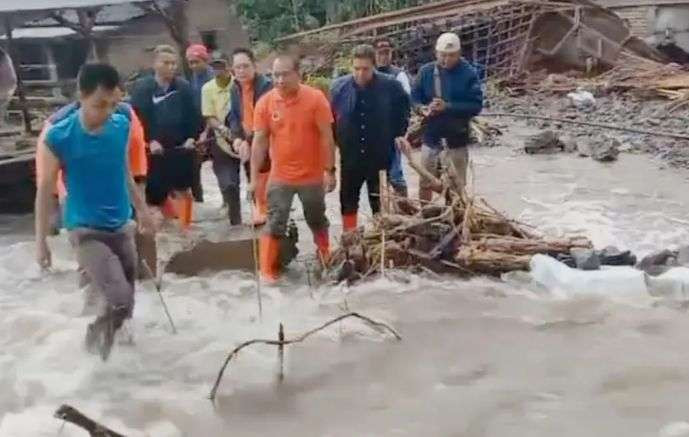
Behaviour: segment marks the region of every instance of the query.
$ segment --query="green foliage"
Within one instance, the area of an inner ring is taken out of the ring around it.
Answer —
[[[417,5],[429,1],[419,0],[236,0],[237,10],[247,27],[253,40],[271,43],[276,38],[280,36],[325,25],[349,20],[365,16]]]

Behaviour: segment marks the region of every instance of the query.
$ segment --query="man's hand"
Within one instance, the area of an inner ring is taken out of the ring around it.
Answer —
[[[52,263],[52,257],[51,252],[46,240],[42,239],[37,242],[37,247],[36,260],[39,265],[42,269],[47,269],[51,267]]]
[[[395,142],[397,147],[403,155],[409,159],[411,159],[412,149],[412,147],[408,140],[404,137],[396,137]]]
[[[194,150],[195,148],[195,140],[192,138],[188,138],[185,142],[183,146],[183,148],[190,150]]]
[[[433,114],[437,114],[442,112],[445,111],[445,110],[447,106],[446,102],[441,99],[437,98],[435,98],[431,103],[429,106],[430,113]]]
[[[232,147],[231,145],[233,152],[240,154],[241,146],[244,141],[240,138],[235,138],[233,142],[232,143]]]
[[[240,145],[239,148],[238,153],[241,161],[244,163],[249,161],[251,156],[251,147],[249,143],[245,140],[243,140]]]
[[[137,220],[139,229],[141,233],[148,235],[153,235],[157,232],[157,228],[156,223],[152,215],[148,209],[147,209],[142,212],[137,212]]]
[[[337,184],[335,172],[328,171],[326,170],[324,175],[324,187],[327,193],[333,192],[335,189]]]
[[[163,148],[161,144],[157,141],[156,142],[155,140],[150,143],[149,147],[151,154],[157,155],[159,154],[163,154]]]
[[[256,183],[253,177],[252,177],[250,182],[248,183],[247,188],[246,187],[248,193],[252,196],[253,196],[256,190]]]

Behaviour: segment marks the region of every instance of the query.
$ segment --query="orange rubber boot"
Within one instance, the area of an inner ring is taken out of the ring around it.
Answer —
[[[177,204],[178,216],[180,221],[180,225],[183,230],[188,230],[191,224],[193,215],[193,196],[188,192],[180,195],[176,200]]]
[[[178,215],[175,203],[172,199],[168,197],[160,208],[161,212],[166,219],[177,219]]]
[[[314,232],[314,241],[317,247],[318,253],[322,260],[326,265],[329,261],[330,256],[329,243],[329,238],[328,229]]]
[[[262,173],[259,173],[258,180],[256,181],[255,204],[253,221],[254,225],[262,225],[266,223],[267,211],[267,191],[269,172]]]
[[[343,214],[342,217],[343,229],[345,232],[349,232],[355,230],[357,227],[358,223],[357,212],[353,212],[355,213]]]
[[[259,261],[261,276],[264,281],[271,283],[273,283],[277,281],[279,277],[279,258],[280,242],[278,238],[270,235],[262,235],[260,239],[259,250]]]

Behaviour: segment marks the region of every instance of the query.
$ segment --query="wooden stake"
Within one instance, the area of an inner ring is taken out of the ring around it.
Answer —
[[[284,332],[284,328],[282,322],[279,325],[278,341],[279,341],[278,351],[279,359],[279,368],[278,381],[281,383],[284,379],[284,343],[285,339]]]

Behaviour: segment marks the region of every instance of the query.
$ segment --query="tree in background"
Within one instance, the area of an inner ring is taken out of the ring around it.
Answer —
[[[280,36],[305,30],[317,28],[321,26],[340,22],[430,2],[427,0],[237,0],[237,10],[245,23],[253,40],[269,42]]]

